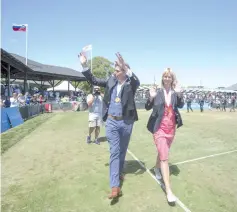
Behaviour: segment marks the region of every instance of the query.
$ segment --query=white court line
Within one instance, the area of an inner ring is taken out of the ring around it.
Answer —
[[[212,157],[214,157],[222,155],[229,154],[235,152],[237,152],[237,150],[231,150],[233,151],[222,152],[224,153],[219,153],[207,156],[197,158],[183,161],[182,162],[178,162],[171,165],[172,166],[173,165],[177,165],[191,162],[200,160]]]
[[[126,151],[139,163],[141,167],[145,169],[148,174],[160,185],[163,190],[164,188],[164,184],[162,183],[158,180],[156,178],[150,171],[150,170],[146,168],[138,158],[129,150]],[[176,203],[186,212],[191,212],[180,200],[176,197],[177,198]]]

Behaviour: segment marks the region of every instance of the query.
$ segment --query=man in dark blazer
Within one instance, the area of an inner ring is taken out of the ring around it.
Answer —
[[[106,121],[106,134],[110,147],[110,180],[111,192],[109,195],[109,200],[120,196],[121,192],[120,185],[120,180],[123,180],[123,175],[122,175],[125,157],[129,142],[132,131],[134,121],[138,121],[138,117],[134,99],[136,91],[140,84],[139,80],[133,72],[130,69],[129,65],[125,63],[121,55],[118,52],[116,55],[118,59],[115,63],[115,69],[113,75],[107,80],[94,77],[87,65],[87,58],[81,52],[80,57],[80,61],[83,68],[83,74],[90,83],[101,87],[105,87],[105,92],[103,100],[103,121]]]

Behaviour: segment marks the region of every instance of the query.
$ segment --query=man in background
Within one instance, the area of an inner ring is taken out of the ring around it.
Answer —
[[[102,115],[103,99],[100,91],[100,87],[96,86],[94,86],[93,94],[89,94],[87,97],[87,102],[89,110],[89,134],[87,137],[87,142],[88,144],[91,143],[91,136],[94,130],[95,130],[95,140],[94,142],[99,145],[100,143],[98,139],[99,134],[100,132],[100,128],[102,124]]]
[[[235,98],[234,94],[231,98],[231,105],[230,112],[234,111],[235,112],[236,96]]]
[[[205,103],[204,98],[202,95],[200,99],[199,98],[200,111],[203,112],[204,104]]]
[[[192,102],[192,101],[190,94],[187,98],[187,110],[188,114],[190,109],[193,113],[193,110],[191,106]]]
[[[225,96],[223,96],[221,100],[221,104],[222,108],[221,106],[221,111],[225,111],[226,113],[226,110],[227,100]]]

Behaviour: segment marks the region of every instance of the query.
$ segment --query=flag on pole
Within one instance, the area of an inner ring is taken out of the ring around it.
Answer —
[[[27,30],[27,26],[29,25],[25,24],[13,24],[12,28],[14,32],[15,31],[21,31],[26,32]]]
[[[92,44],[88,45],[82,48],[84,49],[81,49],[85,52],[91,50],[92,50],[92,45],[90,45]]]
[[[27,66],[28,56],[28,24],[13,24],[12,27],[13,31],[16,31],[27,32],[25,33],[26,37],[26,58],[25,56],[26,61],[25,63]]]

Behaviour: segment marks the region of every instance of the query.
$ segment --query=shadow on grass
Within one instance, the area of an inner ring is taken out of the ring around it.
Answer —
[[[142,174],[146,171],[136,160],[130,160],[125,162],[124,174],[133,174],[137,175]],[[177,165],[175,165],[169,164],[170,171],[170,175],[178,176],[180,172],[180,170]],[[158,179],[161,188],[166,196],[165,185],[163,179],[159,180]],[[110,205],[114,205],[118,203],[119,201],[119,199],[122,195],[122,193],[119,197],[115,198],[111,201]],[[176,206],[175,202],[173,202],[171,203],[167,201],[168,205],[172,207]],[[154,171],[154,167],[153,166],[150,170],[150,172],[154,175],[155,175]],[[124,181],[121,181],[120,187],[122,188]],[[145,168],[145,163],[143,162],[141,162],[144,166]],[[106,165],[106,166],[110,166],[109,165],[108,163],[104,165]]]
[[[106,142],[107,141],[107,137],[99,137],[98,140],[100,142]]]
[[[177,176],[179,175],[180,171],[180,170],[177,165],[175,165],[169,164],[170,176],[172,175]],[[154,171],[154,167],[153,166],[150,170],[150,172],[154,175],[155,175]]]
[[[111,206],[117,204],[119,202],[119,198],[122,197],[123,193],[122,195],[122,191],[121,194],[117,197],[111,200],[110,204]]]
[[[178,176],[180,172],[180,170],[177,165],[175,165],[169,164],[170,170],[170,175]]]
[[[127,160],[129,161],[125,161],[124,168],[124,172],[125,176],[127,174],[133,174],[138,175],[143,174],[146,170],[142,167],[141,166],[136,160]],[[140,162],[145,166],[145,163],[141,161]]]
[[[129,161],[125,161],[123,174],[125,178],[126,173],[127,174],[131,174],[138,175],[143,174],[146,170],[143,168],[141,166],[136,160],[127,160]],[[123,194],[121,192],[121,195],[118,195],[120,196],[111,200],[110,205],[114,205],[118,203],[119,202],[119,198],[122,197]],[[120,183],[120,188],[122,189],[124,181],[125,180],[121,180]],[[145,166],[145,163],[140,161],[144,166]],[[108,162],[107,164],[106,162],[105,166],[109,166]]]
[[[178,176],[180,172],[180,170],[177,165],[175,165],[169,164],[170,173],[170,177],[171,175]],[[166,196],[166,194],[165,185],[163,179],[159,180],[158,179],[161,188],[162,188],[163,191]],[[168,201],[166,202],[170,205],[169,206],[173,207],[177,205],[176,204],[175,202],[168,202]],[[155,177],[154,168],[153,166],[150,170],[150,171]]]
[[[141,166],[136,160],[127,160],[129,161],[125,161],[123,174],[125,175],[128,174],[133,174],[138,175],[143,174],[146,170],[143,168]],[[109,166],[109,163],[106,163],[105,166]],[[145,166],[145,164],[146,163],[142,162],[141,163]]]

